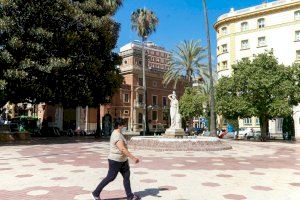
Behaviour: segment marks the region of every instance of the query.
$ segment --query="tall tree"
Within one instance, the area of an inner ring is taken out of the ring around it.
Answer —
[[[103,7],[107,9],[108,11],[109,9],[109,13],[112,17],[115,14],[118,9],[122,6],[123,2],[123,0],[102,0],[103,2]],[[100,0],[96,0],[98,1]]]
[[[239,131],[238,122],[239,118],[252,117],[250,112],[251,108],[251,102],[246,101],[246,99],[245,99],[236,92],[236,88],[234,84],[234,79],[227,77],[223,77],[218,83],[216,86],[216,111],[222,118],[227,120],[231,125],[233,122],[234,128],[235,126],[236,131]]]
[[[210,126],[211,136],[215,136],[216,138],[216,131],[215,112],[215,99],[214,94],[215,96],[214,88],[213,71],[212,66],[211,47],[210,35],[209,26],[208,13],[206,4],[206,0],[202,0],[204,14],[205,22],[206,35],[207,39],[208,51],[208,65],[210,77]]]
[[[116,66],[121,63],[121,59],[117,54],[112,52],[116,45],[120,25],[113,20],[112,15],[117,10],[118,6],[111,8],[107,1],[89,0],[53,0],[9,1],[1,0],[0,15],[0,63],[1,68],[0,78],[6,82],[5,91],[3,102],[10,101],[14,103],[31,101],[35,99],[37,103],[42,102],[60,104],[67,107],[84,106],[97,106],[101,103],[105,103],[116,91],[120,86],[123,80]],[[121,1],[116,1],[117,5],[121,5]]]
[[[145,64],[145,42],[150,35],[154,32],[156,31],[156,25],[157,27],[159,21],[155,14],[151,11],[145,8],[141,9],[138,9],[132,13],[131,17],[132,29],[136,31],[137,31],[137,35],[141,38],[142,42],[142,56],[143,76],[143,89],[144,93],[143,98],[144,103],[143,122],[144,127],[143,132],[145,136],[147,131],[148,133],[148,122],[147,101],[147,87],[146,83]]]
[[[171,62],[171,66],[164,75],[164,83],[169,84],[172,80],[174,83],[174,89],[175,89],[178,81],[183,78],[187,80],[188,87],[193,87],[193,82],[196,77],[204,79],[209,77],[207,66],[201,62],[208,56],[205,53],[205,48],[202,47],[200,41],[192,40],[190,41],[185,41],[179,44],[176,49],[173,53]]]
[[[182,97],[180,98],[179,105],[180,112],[184,121],[189,121],[189,131],[191,131],[192,127],[193,118],[196,117],[200,117],[204,115],[204,107],[207,101],[208,96],[203,93],[202,92],[199,88],[193,87],[195,88],[186,88],[186,89]]]
[[[299,101],[299,85],[297,85],[297,77],[293,72],[297,71],[299,66],[286,67],[279,64],[271,51],[263,54],[260,54],[253,59],[253,61],[247,60],[242,61],[233,66],[233,73],[231,77],[224,77],[219,80],[217,88],[217,107],[218,113],[226,118],[250,117],[255,116],[259,117],[262,136],[262,140],[265,140],[268,132],[268,124],[269,120],[278,117],[282,117],[289,116],[292,111],[292,105],[296,105]]]

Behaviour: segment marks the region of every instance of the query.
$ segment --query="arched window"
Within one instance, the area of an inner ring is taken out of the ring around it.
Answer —
[[[227,27],[222,27],[221,32],[222,35],[227,35],[228,34],[227,29]]]
[[[242,22],[241,25],[241,31],[247,31],[248,29],[248,22]]]
[[[259,20],[258,18],[258,28],[264,28],[265,26],[265,19],[264,18],[260,18]]]
[[[141,124],[143,123],[143,115],[144,114],[140,113],[138,115],[138,123]]]
[[[300,10],[294,12],[294,16],[295,20],[300,20]]]

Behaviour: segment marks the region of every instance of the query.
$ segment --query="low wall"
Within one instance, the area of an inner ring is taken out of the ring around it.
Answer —
[[[129,146],[133,149],[149,150],[164,151],[219,151],[231,149],[233,148],[227,143],[217,138],[211,137],[186,138],[180,138],[182,139],[174,138],[170,138],[147,136],[141,136],[139,137],[132,137],[130,141],[129,142]]]
[[[4,133],[0,132],[0,141],[4,141],[5,142],[9,141],[22,140],[26,140],[30,138],[30,136],[29,132],[22,132],[6,133],[6,132]]]

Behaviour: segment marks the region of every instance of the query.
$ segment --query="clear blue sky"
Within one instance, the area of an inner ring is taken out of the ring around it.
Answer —
[[[131,13],[137,9],[145,7],[155,12],[160,21],[156,32],[149,39],[157,44],[165,47],[167,50],[174,50],[177,44],[184,40],[197,39],[203,40],[203,45],[206,46],[205,39],[204,17],[202,7],[202,0],[124,0],[124,5],[116,14],[115,18],[121,25],[121,30],[117,48],[118,51],[121,46],[134,40],[139,39],[136,34],[136,33],[131,30],[130,17]],[[216,35],[212,25],[216,22],[217,17],[229,11],[231,7],[239,9],[260,4],[264,1],[262,0],[207,0],[207,4],[210,23],[212,44],[212,52],[215,56],[216,40]]]

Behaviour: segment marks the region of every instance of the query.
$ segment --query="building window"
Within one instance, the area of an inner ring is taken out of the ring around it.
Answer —
[[[143,78],[139,78],[138,81],[139,86],[143,86]]]
[[[252,125],[252,118],[244,118],[244,119],[243,122],[244,120],[244,125]]]
[[[258,20],[258,28],[264,28],[265,26],[265,19],[263,18],[259,19]]]
[[[227,69],[228,68],[228,64],[227,61],[222,61],[222,69]]]
[[[144,114],[140,113],[138,115],[138,123],[141,124],[143,123],[143,115]]]
[[[266,46],[266,37],[259,37],[258,40],[258,47],[262,47]]]
[[[129,114],[129,110],[124,110],[124,114],[127,115]]]
[[[245,22],[241,23],[241,31],[247,31],[248,29],[248,22]]]
[[[142,61],[138,61],[139,65],[141,66],[142,65]]]
[[[138,94],[138,101],[139,103],[143,103],[143,94]]]
[[[127,60],[124,60],[124,64],[127,64]]]
[[[295,34],[295,41],[300,41],[300,31],[296,31]]]
[[[228,52],[227,45],[228,44],[223,44],[222,47],[222,53],[227,53]]]
[[[153,87],[157,87],[157,81],[153,81]]]
[[[296,53],[296,60],[299,61],[300,61],[300,50],[297,50]]]
[[[296,11],[295,10],[294,16],[295,20],[300,20],[300,10]]]
[[[241,60],[245,62],[245,61],[249,60],[249,57],[243,57]]]
[[[152,111],[152,120],[158,120],[158,116],[157,111]]]
[[[227,35],[228,34],[227,31],[227,27],[222,27],[221,32],[222,35]]]
[[[249,49],[249,41],[247,40],[242,40],[241,43],[241,48],[242,50]]]
[[[129,103],[129,94],[125,93],[127,94],[124,94],[124,96],[123,100],[125,103]]]
[[[260,125],[260,121],[259,118],[256,118],[256,125]]]
[[[162,106],[165,106],[163,107],[167,106],[167,97],[162,97]]]
[[[157,96],[152,96],[152,105],[155,106],[157,105]]]

